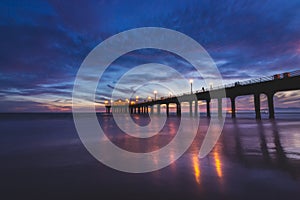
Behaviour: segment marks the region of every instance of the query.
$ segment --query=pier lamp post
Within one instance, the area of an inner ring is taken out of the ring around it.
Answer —
[[[136,100],[138,103],[139,97],[139,96],[136,96]]]
[[[192,89],[193,80],[191,79],[189,80],[191,87],[191,94],[193,94]]]
[[[172,93],[170,91],[169,93],[169,97],[171,98],[172,97]]]
[[[148,101],[151,101],[151,97],[149,95],[148,97]]]
[[[154,90],[154,94],[155,96],[154,100],[156,101],[157,92],[158,91]]]

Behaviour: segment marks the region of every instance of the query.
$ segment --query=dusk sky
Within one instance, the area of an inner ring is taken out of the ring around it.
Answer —
[[[109,37],[126,30],[143,27],[163,27],[181,32],[192,38],[201,44],[215,61],[225,83],[231,83],[300,69],[300,0],[278,1],[176,1],[164,1],[160,0],[142,1],[125,1],[119,0],[103,1],[61,1],[57,0],[41,1],[20,1],[2,0],[0,6],[0,112],[22,112],[71,111],[73,83],[78,70],[84,59],[93,48]],[[201,89],[201,82],[194,76],[190,65],[180,58],[170,53],[156,50],[145,50],[133,52],[117,60],[111,65],[99,87],[97,102],[101,105],[105,99],[109,99],[115,84],[122,75],[134,66],[151,62],[155,62],[171,66],[187,77],[192,77],[195,81],[194,90]],[[300,91],[278,93],[274,100],[278,107],[286,108],[291,107],[300,107]],[[147,70],[137,75],[136,81],[128,81],[127,86],[119,90],[121,97],[134,90],[134,82],[143,80],[147,75]],[[240,97],[245,99],[237,106],[246,108],[252,100],[248,97]],[[162,72],[157,76],[163,81],[176,82]],[[151,95],[152,87],[147,91],[143,91],[138,95],[145,97]],[[179,88],[180,92],[189,92],[189,87]],[[161,96],[166,95],[163,91],[158,91]]]

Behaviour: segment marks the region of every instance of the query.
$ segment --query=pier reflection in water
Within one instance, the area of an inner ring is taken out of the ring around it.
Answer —
[[[31,119],[27,117],[21,120],[7,119],[0,121],[3,132],[0,144],[3,149],[0,153],[2,163],[0,167],[1,179],[7,191],[18,190],[14,195],[23,195],[31,197],[40,193],[47,192],[50,187],[53,195],[62,192],[61,187],[65,196],[78,197],[104,197],[112,199],[120,197],[124,198],[151,199],[171,198],[176,199],[279,199],[284,198],[288,199],[300,194],[300,136],[299,132],[300,120],[283,119],[269,120],[237,119],[226,119],[222,134],[211,153],[202,159],[198,159],[198,153],[209,124],[209,119],[201,118],[198,132],[190,148],[177,160],[167,167],[157,171],[143,174],[132,174],[120,172],[111,169],[95,160],[83,147],[75,131],[72,119],[68,117],[52,118],[35,117]],[[150,138],[138,139],[126,134],[119,129],[110,115],[99,115],[99,121],[110,140],[122,148],[134,152],[148,152],[155,151],[168,144],[174,137],[180,123],[180,118],[170,116],[160,133]],[[148,117],[140,115],[133,116],[136,123],[145,125],[150,122]],[[175,160],[176,146],[166,155],[162,155],[163,159]],[[159,162],[158,158],[153,158],[153,162]],[[124,125],[128,119],[124,118]],[[189,134],[188,127],[185,134]]]
[[[300,146],[299,144],[300,138],[297,134],[299,127],[299,121],[275,120],[232,119],[226,119],[223,132],[213,151],[206,157],[202,159],[198,159],[198,153],[209,124],[209,119],[205,118],[200,120],[199,130],[194,142],[186,153],[178,160],[168,167],[161,170],[160,175],[163,171],[164,176],[158,180],[167,183],[173,178],[170,176],[181,177],[183,179],[176,179],[176,181],[185,183],[183,188],[194,185],[199,185],[199,194],[204,191],[209,191],[212,187],[216,187],[216,194],[222,195],[231,193],[236,186],[241,189],[232,192],[243,196],[243,191],[248,190],[249,184],[254,188],[258,186],[262,187],[257,191],[254,189],[250,196],[258,195],[262,188],[267,188],[268,193],[271,186],[278,191],[282,191],[282,187],[286,187],[286,183],[290,181],[295,180],[294,184],[291,188],[295,187],[295,185],[300,186],[299,182],[300,168]],[[171,141],[178,127],[179,118],[173,117],[167,119],[166,127],[162,130],[164,138],[158,135],[154,141],[146,143],[152,148],[159,149],[158,143],[163,144],[160,140]],[[191,173],[193,176],[194,183],[191,183]],[[274,190],[270,195],[276,196]],[[170,159],[175,155],[169,154]],[[197,194],[197,189],[192,192]],[[142,117],[138,116],[142,121]],[[154,171],[153,174],[158,174]],[[284,150],[289,149],[289,151]]]

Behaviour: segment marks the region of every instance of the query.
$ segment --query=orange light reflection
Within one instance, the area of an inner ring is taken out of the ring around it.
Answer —
[[[200,177],[201,173],[200,168],[199,159],[197,155],[195,155],[192,157],[193,165],[194,173],[196,182],[199,184],[200,184]]]
[[[217,174],[219,178],[222,178],[223,174],[222,173],[222,165],[221,161],[219,157],[219,153],[216,151],[215,150],[214,155],[215,165]]]

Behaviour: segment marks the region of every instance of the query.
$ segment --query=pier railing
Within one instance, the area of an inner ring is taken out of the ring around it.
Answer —
[[[284,73],[282,74],[277,74],[270,76],[266,76],[254,79],[238,82],[233,83],[229,84],[225,84],[224,86],[220,86],[218,89],[222,88],[226,88],[233,87],[239,85],[247,85],[257,83],[261,83],[263,82],[275,80],[277,75],[279,75],[278,79],[286,78],[284,74],[287,74],[289,78],[290,77],[299,76],[300,74],[300,70],[296,70],[296,71]],[[216,89],[215,87],[214,89]]]
[[[266,76],[249,80],[244,81],[240,81],[233,83],[223,85],[214,87],[212,88],[205,88],[203,92],[203,90],[197,90],[193,93],[198,93],[221,89],[234,87],[236,86],[253,84],[258,83],[275,80],[275,75],[271,75],[273,76]],[[162,99],[166,99],[180,96],[189,95],[192,93],[188,92],[184,92],[186,93],[182,93],[175,95],[163,97],[160,98]],[[295,70],[297,71],[288,72],[285,74],[288,74],[288,77],[300,76],[300,70]],[[282,74],[275,74],[280,76],[276,79],[280,79],[285,78],[284,75],[285,73]]]
[[[288,72],[280,74],[276,74],[271,76],[266,76],[249,80],[243,81],[239,81],[232,83],[218,86],[209,88],[204,88],[204,90],[197,90],[193,92],[193,94],[197,93],[208,92],[214,90],[229,88],[235,87],[238,86],[248,85],[252,84],[259,83],[276,80],[287,78],[291,77],[300,76],[300,70],[295,70],[297,71]],[[160,100],[167,99],[182,96],[189,95],[192,93],[190,92],[186,92],[184,93],[180,93],[175,95],[163,96],[157,99]],[[154,101],[154,99],[148,100],[146,99],[145,98],[143,102]]]
[[[290,72],[291,77],[298,76],[300,75],[300,70],[295,70],[297,71]]]

